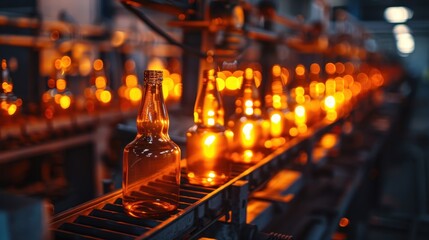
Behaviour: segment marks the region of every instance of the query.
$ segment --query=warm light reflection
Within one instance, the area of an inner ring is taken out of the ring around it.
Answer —
[[[283,118],[280,113],[275,112],[271,114],[270,121],[270,132],[272,137],[279,137],[282,135],[284,127],[283,125],[284,123]]]
[[[56,88],[60,91],[64,91],[66,88],[66,80],[62,79],[57,79],[56,84]]]
[[[208,134],[203,141],[204,142],[203,147],[203,153],[204,157],[209,158],[214,158],[216,155],[216,146],[214,143],[216,139],[216,136],[214,135],[210,135]]]
[[[71,103],[71,98],[69,96],[65,95],[61,96],[60,96],[59,100],[59,104],[62,109],[68,109],[70,107]]]
[[[312,63],[310,66],[310,72],[313,74],[319,74],[320,72],[320,65],[316,63]]]
[[[325,98],[324,105],[325,103],[325,108],[328,110],[334,110],[336,105],[336,101],[334,97],[332,96],[328,96]]]
[[[16,113],[17,109],[17,105],[13,104],[9,104],[11,105],[7,108],[8,115],[12,116],[13,115]]]
[[[337,135],[333,134],[326,134],[321,138],[320,143],[320,144],[323,148],[328,149],[330,149],[334,147],[337,143],[338,139]]]
[[[295,71],[296,75],[301,76],[303,76],[305,73],[305,67],[301,64],[300,64],[296,66]]]
[[[240,132],[241,137],[242,141],[242,146],[246,148],[251,148],[255,145],[256,141],[256,137],[255,128],[253,124],[254,123],[244,123]]]
[[[335,64],[334,64],[330,62],[326,64],[325,67],[325,72],[330,75],[331,75],[335,74],[336,70],[336,68]]]

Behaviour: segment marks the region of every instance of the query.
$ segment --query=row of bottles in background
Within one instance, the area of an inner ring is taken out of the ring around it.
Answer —
[[[13,116],[17,115],[22,105],[22,100],[14,95],[13,90],[14,85],[12,80],[9,75],[9,72],[6,59],[2,59],[1,64],[1,78],[0,101],[0,115],[1,117],[0,122],[6,122],[12,119]]]
[[[121,81],[121,86],[117,89],[117,93],[109,87],[109,79],[106,73],[106,67],[104,63],[101,59],[96,59],[91,65],[91,74],[89,78],[88,86],[80,92],[71,92],[69,85],[76,79],[70,79],[69,72],[72,65],[72,59],[66,55],[54,61],[52,74],[47,81],[47,90],[41,95],[41,110],[42,114],[45,118],[50,119],[57,115],[68,115],[75,111],[85,111],[89,113],[109,108],[113,106],[118,106],[122,110],[131,110],[139,105],[142,94],[142,87],[139,83],[138,75],[136,72],[135,63],[132,59],[128,59],[124,65],[124,72]],[[14,95],[13,90],[13,82],[9,75],[6,60],[2,60],[2,83],[0,99],[2,103],[0,107],[1,115],[6,117],[0,122],[9,122],[6,120],[18,115],[22,106],[22,100]],[[163,88],[164,94],[164,98],[174,102],[179,100],[182,93],[182,82],[180,73],[170,73],[165,67],[161,60],[154,58],[149,64],[149,69],[157,68],[164,70],[165,79]]]
[[[371,82],[366,74],[361,72],[356,74],[352,70],[351,75],[331,74],[325,82],[319,77],[321,67],[313,64],[307,79],[305,67],[299,64],[295,70],[295,81],[289,96],[286,86],[289,79],[287,70],[275,64],[272,70],[273,77],[265,99],[265,112],[262,111],[261,100],[255,82],[255,72],[250,68],[246,68],[243,72],[241,92],[236,101],[235,113],[229,118],[226,129],[224,125],[224,111],[216,80],[218,76],[213,69],[204,71],[194,110],[194,126],[187,131],[186,178],[192,184],[207,186],[218,186],[228,181],[231,175],[231,162],[254,163],[259,161],[271,151],[285,144],[288,139],[297,135],[306,133],[307,127],[322,121],[332,121],[350,111],[351,101],[366,92],[355,89],[370,89],[382,86],[383,80],[379,70],[370,70]],[[180,178],[180,150],[175,143],[171,141],[168,135],[169,120],[162,95],[162,71],[145,71],[145,90],[137,120],[138,135],[124,150],[123,191],[125,212],[136,217],[154,217],[170,213],[176,210],[178,205]],[[163,176],[170,176],[169,181],[165,181],[162,189],[154,187],[153,183]],[[330,115],[332,111],[336,112],[335,119]],[[331,98],[335,101],[332,107]]]

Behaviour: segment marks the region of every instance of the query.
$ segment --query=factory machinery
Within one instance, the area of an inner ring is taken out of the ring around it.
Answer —
[[[359,236],[361,226],[371,218],[371,213],[380,185],[380,157],[392,141],[401,134],[401,128],[407,120],[408,92],[403,92],[404,74],[399,66],[385,60],[379,53],[368,51],[364,46],[369,34],[342,13],[338,15],[336,33],[329,37],[323,17],[313,24],[279,16],[270,1],[262,1],[258,4],[244,1],[159,1],[134,0],[120,3],[169,43],[182,49],[182,94],[177,108],[191,114],[191,106],[194,102],[202,69],[214,68],[220,62],[224,63],[218,70],[231,73],[243,66],[253,66],[263,80],[258,89],[263,97],[267,95],[272,81],[272,66],[281,66],[282,77],[286,78],[290,107],[299,106],[299,88],[307,92],[309,101],[315,100],[316,110],[309,105],[305,106],[306,120],[299,119],[299,112],[291,110],[287,135],[280,142],[268,141],[264,155],[259,161],[246,163],[233,162],[231,179],[219,186],[209,187],[189,184],[187,177],[181,179],[179,208],[170,216],[142,219],[131,217],[124,213],[120,189],[53,215],[49,227],[52,239],[345,239],[349,236]],[[61,137],[67,136],[65,141],[50,142],[21,150],[10,150],[0,153],[1,163],[66,146],[77,146],[85,142],[96,142],[105,136],[103,130],[125,119],[134,119],[136,112],[132,107],[125,111],[111,112],[108,106],[97,112],[77,113],[71,118],[66,115],[49,119],[49,108],[45,108],[44,114],[48,121],[40,121],[39,128],[45,128]],[[144,14],[147,9],[178,17],[168,23],[171,27],[182,28],[183,35],[180,41],[155,24],[155,20]],[[171,138],[184,147],[185,122],[174,122],[180,111],[174,110],[169,113],[173,127],[170,131]],[[233,112],[236,90],[229,85],[226,76],[222,93],[227,115]],[[148,188],[158,189],[168,185],[174,175],[164,175],[146,184]],[[124,124],[117,136],[131,136],[125,142],[135,135],[135,126]],[[327,101],[329,83],[343,84],[343,88],[334,87],[331,98],[333,105]],[[283,60],[278,51],[278,46],[289,48],[288,58]],[[280,25],[294,31],[284,36],[274,30]],[[182,177],[187,175],[186,160],[182,159]],[[317,83],[321,83],[326,90],[318,97]],[[69,124],[80,131],[71,133],[67,132]],[[18,125],[17,133],[32,131]],[[98,128],[96,138],[86,132]],[[67,59],[62,59],[57,65],[67,64]],[[97,165],[88,167],[98,172]],[[383,219],[378,218],[378,224],[383,224]],[[98,91],[108,91],[95,86]],[[267,99],[261,98],[263,106]],[[98,152],[105,148],[99,146]]]

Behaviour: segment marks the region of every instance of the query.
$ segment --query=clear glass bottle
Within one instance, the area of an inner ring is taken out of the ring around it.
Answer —
[[[126,213],[132,216],[145,218],[169,215],[177,209],[179,201],[180,175],[180,149],[170,138],[168,134],[169,119],[163,97],[162,90],[162,71],[150,70],[144,71],[144,92],[137,119],[137,135],[135,139],[125,147],[123,159],[123,204]],[[162,188],[158,187],[149,183],[158,180],[162,180]]]
[[[215,186],[223,184],[229,179],[230,173],[230,162],[225,158],[225,153],[227,146],[227,139],[225,135],[224,120],[224,110],[220,95],[218,91],[214,73],[214,69],[203,71],[203,77],[202,86],[196,100],[194,111],[194,119],[195,125],[190,128],[187,133],[187,149],[186,154],[187,158],[187,175],[188,181],[192,184],[207,186]]]

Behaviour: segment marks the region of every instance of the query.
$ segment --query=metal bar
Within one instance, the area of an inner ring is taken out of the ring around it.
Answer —
[[[26,147],[21,149],[8,151],[0,153],[0,163],[5,163],[10,162],[17,159],[41,154],[58,150],[67,147],[71,147],[93,141],[93,134],[89,134],[85,134],[76,136],[72,136],[67,138],[60,141],[53,141],[34,146]]]

